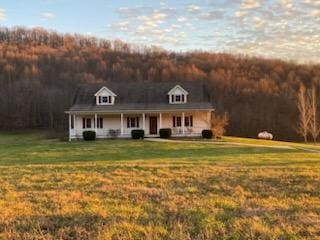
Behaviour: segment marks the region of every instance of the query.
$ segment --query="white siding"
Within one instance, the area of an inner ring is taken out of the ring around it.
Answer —
[[[185,127],[185,136],[196,136],[201,135],[202,129],[210,129],[210,120],[211,116],[209,111],[196,112],[185,112],[185,117],[192,115],[193,117],[193,127]],[[110,136],[108,134],[110,129],[119,130],[120,133],[121,125],[121,119],[120,114],[97,114],[97,117],[103,117],[103,129],[97,129],[97,138],[106,138]],[[74,128],[71,132],[71,138],[82,138],[82,132],[86,130],[95,130],[94,123],[94,114],[90,115],[76,115],[75,117]],[[182,135],[182,127],[173,128],[173,116],[182,116],[182,111],[177,113],[162,113],[162,128],[171,128],[173,131],[173,135],[180,136]],[[143,128],[143,113],[137,113],[135,114],[124,114],[123,120],[124,132],[124,137],[130,137],[132,129],[137,129],[135,128],[127,128],[127,117],[139,117],[139,129]],[[151,115],[157,117],[157,126],[159,131],[160,126],[160,122],[159,113],[145,113],[145,133],[148,137],[150,130],[150,123],[149,119]],[[82,118],[91,118],[91,129],[82,129]]]

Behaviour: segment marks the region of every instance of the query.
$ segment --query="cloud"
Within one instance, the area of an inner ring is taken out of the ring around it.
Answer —
[[[252,17],[253,22],[255,25],[256,29],[260,29],[264,27],[266,23],[264,20],[259,17],[255,16]]]
[[[125,32],[129,30],[129,22],[127,21],[121,21],[123,22],[112,23],[110,26],[110,28],[114,31],[120,31]]]
[[[6,10],[2,8],[0,8],[0,21],[5,21],[6,19]]]
[[[319,45],[320,39],[320,0],[274,0],[270,1],[260,0],[207,0],[202,2],[198,1],[190,4],[176,4],[161,0],[164,4],[160,4],[158,8],[144,6],[124,7],[116,10],[119,20],[111,25],[110,37],[119,34],[119,38],[123,38],[134,43],[160,46],[175,50],[183,50],[199,48],[229,52],[297,60],[298,61],[319,61],[320,51]]]
[[[240,8],[242,10],[250,10],[258,8],[261,6],[261,0],[244,0],[241,5]]]
[[[281,7],[286,10],[292,10],[294,6],[293,3],[293,1],[291,0],[278,0]]]
[[[199,11],[201,8],[199,5],[193,4],[191,4],[187,6],[187,11],[191,13]]]
[[[182,16],[180,17],[178,17],[177,20],[179,22],[186,22],[187,20],[187,18]]]
[[[40,13],[40,15],[42,18],[50,20],[50,19],[54,19],[56,17],[53,13],[49,12],[44,12]]]
[[[301,0],[301,3],[300,4],[305,6],[308,7],[315,8],[313,7],[318,8],[320,7],[320,0]]]
[[[137,18],[136,19],[140,21],[144,25],[147,27],[157,27],[158,25],[163,23],[168,16],[166,13],[158,11],[159,10],[154,10],[151,14],[147,15],[137,16]]]
[[[123,18],[134,18],[140,15],[145,14],[149,14],[152,9],[150,8],[145,7],[141,6],[136,6],[138,7],[121,7],[116,10],[116,14],[117,13]]]
[[[222,19],[224,16],[225,12],[222,10],[212,10],[210,11],[209,11],[200,15],[199,18],[200,19],[207,20],[211,21],[209,20],[213,20]]]
[[[318,19],[320,19],[320,9],[316,9],[316,10],[311,11],[310,15],[315,18]]]

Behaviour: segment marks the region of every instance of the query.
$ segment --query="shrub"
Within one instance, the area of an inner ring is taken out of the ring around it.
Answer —
[[[96,139],[96,135],[95,131],[84,131],[83,134],[83,139],[87,141],[92,141]]]
[[[163,128],[159,130],[160,138],[165,138],[167,139],[171,137],[172,133],[172,132],[171,128]]]
[[[224,135],[226,130],[226,126],[228,125],[229,121],[229,117],[228,113],[223,113],[225,114],[221,115],[212,114],[211,121],[211,129],[215,137],[220,137]]]
[[[202,131],[202,137],[207,139],[211,139],[213,137],[213,133],[212,130],[210,130],[206,129]]]
[[[143,139],[144,137],[144,130],[142,129],[135,129],[131,131],[132,140],[133,139]]]

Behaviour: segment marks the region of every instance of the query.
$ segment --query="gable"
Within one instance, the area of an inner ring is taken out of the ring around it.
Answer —
[[[113,97],[117,96],[116,94],[111,91],[111,90],[104,86],[97,92],[96,92],[94,96],[113,96]]]
[[[175,87],[171,89],[168,93],[168,95],[188,95],[188,92],[183,88],[179,85],[176,85]]]

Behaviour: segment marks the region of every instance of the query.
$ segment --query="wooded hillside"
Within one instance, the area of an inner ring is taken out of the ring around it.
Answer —
[[[156,48],[149,48],[133,46],[119,41],[110,41],[77,35],[64,35],[39,29],[31,29],[17,28],[11,29],[1,28],[0,33],[0,129],[63,128],[67,123],[64,111],[70,107],[78,83],[113,80],[120,81],[139,81],[204,80],[208,81],[212,95],[212,101],[216,107],[218,112],[229,112],[230,122],[226,134],[241,136],[256,136],[259,131],[266,130],[273,133],[276,139],[290,140],[299,139],[295,131],[296,122],[298,115],[296,104],[297,91],[301,82],[309,87],[313,81],[319,85],[320,79],[320,65],[300,65],[279,60],[274,60],[205,52],[176,53],[163,51]]]

